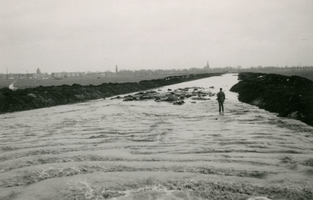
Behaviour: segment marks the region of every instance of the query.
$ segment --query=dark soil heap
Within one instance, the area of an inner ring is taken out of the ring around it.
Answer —
[[[313,82],[308,79],[297,76],[287,76],[275,74],[251,73],[248,72],[244,73],[240,73],[238,78],[240,81],[229,90],[239,93],[239,100],[246,103],[258,106],[258,107],[269,111],[278,113],[280,116],[294,118],[302,121],[312,126],[313,126]]]
[[[29,110],[34,109],[54,106],[81,102],[108,97],[116,95],[140,91],[183,82],[195,80],[209,77],[222,75],[222,73],[209,73],[205,74],[196,74],[177,76],[172,76],[161,79],[147,80],[138,82],[116,83],[106,83],[96,86],[92,85],[86,86],[82,86],[78,84],[57,86],[53,86],[45,87],[41,86],[34,88],[25,88],[27,89],[13,91],[7,88],[0,89],[0,113]]]

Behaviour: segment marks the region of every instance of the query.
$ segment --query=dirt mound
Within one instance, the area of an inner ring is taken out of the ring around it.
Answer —
[[[243,102],[258,106],[258,107],[269,111],[278,113],[280,116],[294,118],[302,121],[312,126],[313,126],[313,82],[305,78],[297,76],[287,76],[275,74],[249,73],[240,73],[238,77],[240,81],[230,89],[231,91],[239,93],[239,100]]]
[[[13,91],[8,88],[0,89],[0,114],[10,112],[21,111],[60,105],[76,103],[82,102],[90,100],[104,98],[116,95],[123,94],[160,87],[168,85],[210,77],[222,75],[222,73],[206,73],[208,74],[203,74],[175,76],[171,76],[166,78],[142,81],[138,82],[118,83],[106,83],[96,86],[92,85],[84,86],[78,84],[57,86],[51,86],[45,87],[41,86],[34,88],[29,88]]]
[[[205,88],[195,87],[189,87],[185,88],[180,88],[173,91],[170,88],[168,92],[147,91],[145,92],[140,92],[136,94],[132,95],[128,95],[124,97],[124,101],[134,101],[151,100],[151,99],[157,102],[163,102],[161,101],[170,102],[174,104],[172,105],[181,105],[185,103],[184,100],[191,97],[192,100],[209,100],[211,99],[207,97],[210,96],[214,96],[214,93],[210,92],[211,91],[207,92],[203,91],[204,89]],[[122,98],[119,96],[115,98]]]

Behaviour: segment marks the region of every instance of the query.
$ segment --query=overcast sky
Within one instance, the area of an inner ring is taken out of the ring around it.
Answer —
[[[257,66],[277,66],[307,65],[313,65],[313,0],[157,0],[0,0],[0,73],[6,73],[6,68],[12,73],[34,73],[38,67],[43,72],[105,71],[109,70],[114,71],[116,64],[120,70],[127,69],[133,70],[140,69],[179,69],[197,67],[202,68],[209,61],[211,68],[240,65],[244,67]]]

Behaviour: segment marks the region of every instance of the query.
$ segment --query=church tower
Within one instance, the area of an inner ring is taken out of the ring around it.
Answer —
[[[204,69],[209,70],[210,70],[209,61],[207,61],[207,64],[204,68]]]
[[[118,72],[118,68],[116,64],[115,72],[117,75]]]

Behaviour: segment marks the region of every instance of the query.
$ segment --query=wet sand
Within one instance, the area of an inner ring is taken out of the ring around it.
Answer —
[[[0,199],[144,199],[246,199],[256,196],[267,197],[271,199],[313,199],[313,176],[313,128],[299,121],[278,117],[274,114],[250,105],[237,101],[237,94],[229,92],[229,88],[238,81],[236,76],[229,74],[221,77],[215,77],[159,88],[165,91],[169,88],[202,87],[207,91],[217,92],[220,86],[224,88],[226,94],[225,111],[223,115],[219,114],[217,102],[213,96],[210,100],[186,100],[185,104],[178,106],[165,102],[157,102],[149,100],[125,102],[120,99],[96,100],[82,103],[0,115]],[[214,85],[214,89],[208,88]]]

